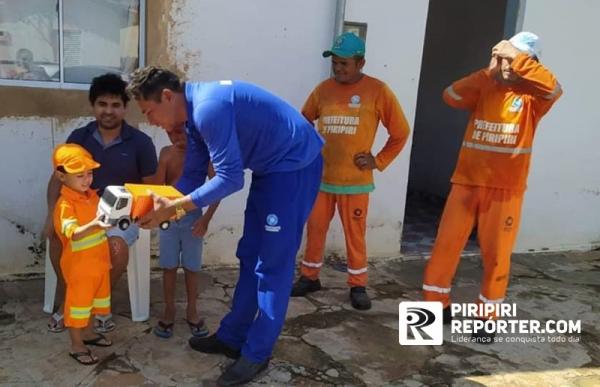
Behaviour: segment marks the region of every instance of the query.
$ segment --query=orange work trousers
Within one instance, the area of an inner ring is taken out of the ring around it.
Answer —
[[[460,260],[461,253],[475,225],[477,225],[477,233],[483,264],[483,275],[478,302],[489,303],[500,303],[504,300],[509,280],[510,260],[519,226],[522,203],[524,192],[511,190],[454,184],[445,205],[431,257],[426,266],[423,285],[424,300],[429,301],[441,301],[444,307],[450,306],[451,284]]]
[[[82,274],[65,276],[66,288],[64,315],[65,326],[71,328],[84,328],[88,325],[91,314],[97,314],[104,315],[109,314],[111,310],[110,306],[111,302],[110,277],[110,271],[101,271]]]
[[[332,218],[337,208],[343,227],[346,245],[348,278],[347,282],[350,287],[366,286],[368,278],[367,272],[366,233],[366,220],[368,208],[369,194],[334,194],[320,191],[318,195],[307,223],[307,242],[305,256],[301,265],[301,275],[313,280],[317,279],[322,266],[327,232]]]

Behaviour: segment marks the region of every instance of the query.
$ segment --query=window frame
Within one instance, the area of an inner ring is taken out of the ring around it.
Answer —
[[[115,208],[116,210],[120,210],[126,207],[128,203],[128,199],[126,198],[119,198],[117,204],[116,202]]]
[[[64,81],[64,55],[63,4],[63,0],[57,0],[58,4],[59,45],[59,63],[60,79],[58,82],[46,81],[7,79],[0,78],[0,86],[31,87],[35,88],[56,89],[79,90],[88,90],[91,83],[73,83]],[[145,66],[146,24],[146,0],[139,0],[139,33],[138,66],[140,68]]]
[[[367,23],[361,22],[348,21],[344,21],[343,28],[343,32],[353,32],[354,34],[354,30],[358,30],[358,32],[357,36],[358,36],[364,41],[366,41],[367,30],[368,26]]]

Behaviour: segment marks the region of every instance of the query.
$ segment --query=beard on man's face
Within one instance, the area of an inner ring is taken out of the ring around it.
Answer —
[[[115,117],[108,118],[106,117],[99,117],[98,120],[99,125],[104,129],[108,130],[112,130],[117,129],[122,126],[122,120],[120,120]]]

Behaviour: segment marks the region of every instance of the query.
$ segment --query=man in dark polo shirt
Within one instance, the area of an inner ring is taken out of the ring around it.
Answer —
[[[96,120],[81,128],[75,129],[69,136],[66,142],[79,144],[92,154],[93,158],[102,165],[95,170],[92,186],[100,196],[107,185],[122,185],[126,183],[151,183],[157,167],[156,149],[150,137],[125,122],[124,118],[129,98],[125,90],[126,84],[117,74],[106,74],[93,79],[89,94],[89,99]],[[111,255],[111,285],[115,285],[127,267],[129,256],[129,248],[138,238],[138,227],[133,223],[125,232],[117,227],[107,230]],[[64,296],[64,285],[59,264],[62,247],[54,231],[51,216],[60,191],[60,183],[53,173],[48,185],[47,198],[49,214],[44,231],[50,242],[50,257],[58,278],[57,300],[62,304]],[[97,332],[103,333],[115,329],[111,316],[98,316],[95,325]],[[61,307],[58,312],[53,315],[48,326],[50,331],[59,332],[64,329]]]

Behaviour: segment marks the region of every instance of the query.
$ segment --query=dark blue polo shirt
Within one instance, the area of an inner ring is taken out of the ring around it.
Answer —
[[[83,127],[76,129],[68,136],[67,143],[76,143],[85,148],[101,166],[94,170],[94,179],[91,187],[98,190],[100,196],[107,185],[122,185],[126,183],[142,183],[142,178],[155,174],[157,167],[157,158],[155,146],[149,136],[124,122],[121,131],[121,135],[110,144],[104,145],[97,127],[98,122],[94,121]]]

